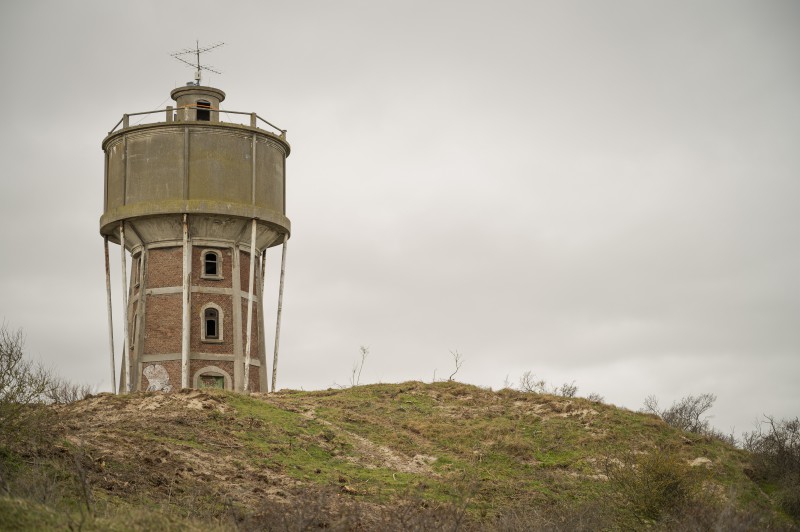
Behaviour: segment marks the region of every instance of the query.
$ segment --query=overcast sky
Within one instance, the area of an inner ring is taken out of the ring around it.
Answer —
[[[361,383],[443,379],[453,372],[452,350],[464,356],[457,380],[497,388],[529,371],[555,384],[575,381],[580,396],[598,392],[609,402],[637,410],[651,393],[665,406],[686,394],[716,393],[713,422],[720,430],[751,430],[758,415],[800,415],[800,3],[793,1],[428,1],[158,2],[5,0],[0,6],[0,321],[26,332],[28,353],[68,379],[110,390],[102,245],[97,225],[102,211],[103,138],[123,114],[165,107],[171,89],[192,79],[193,71],[169,56],[183,48],[225,41],[203,60],[223,73],[203,79],[228,93],[223,109],[257,112],[286,130],[293,149],[288,161],[287,213],[293,224],[287,268],[278,387],[316,389],[347,384],[361,345],[370,347]],[[274,328],[279,253],[269,253],[270,331]],[[119,253],[113,246],[117,340],[121,344]]]

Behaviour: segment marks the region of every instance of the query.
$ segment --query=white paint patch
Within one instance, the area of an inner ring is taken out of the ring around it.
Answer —
[[[169,376],[167,370],[161,364],[154,364],[145,367],[143,371],[144,376],[148,379],[148,386],[146,391],[156,391],[169,392],[173,389],[169,381]]]

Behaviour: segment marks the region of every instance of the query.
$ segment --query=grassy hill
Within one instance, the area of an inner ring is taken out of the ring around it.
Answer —
[[[268,395],[189,390],[171,394],[144,393],[121,396],[103,394],[67,405],[47,407],[45,426],[26,444],[2,455],[2,484],[7,496],[0,498],[0,530],[82,529],[89,530],[299,530],[326,529],[444,530],[713,529],[793,529],[793,523],[776,509],[765,487],[748,478],[748,454],[713,438],[683,433],[668,426],[659,418],[588,400],[506,390],[494,391],[454,382],[408,382],[312,392],[286,391]]]

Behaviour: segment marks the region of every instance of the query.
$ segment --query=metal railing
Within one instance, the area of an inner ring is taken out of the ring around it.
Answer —
[[[166,113],[166,123],[197,121],[190,119],[190,110],[194,109],[206,111],[209,113],[226,114],[230,119],[230,115],[249,116],[249,123],[239,122],[210,121],[200,120],[202,122],[208,122],[220,124],[248,125],[251,127],[259,127],[259,121],[265,124],[275,131],[279,137],[285,139],[287,130],[281,129],[255,113],[242,112],[238,111],[222,110],[218,108],[192,105],[188,105],[177,108],[169,106],[164,109],[124,114],[121,118],[109,132],[109,135],[115,132],[121,125],[123,129],[137,125],[143,125],[141,121],[134,124],[130,124],[130,118],[136,116],[148,116],[160,113]],[[165,123],[158,121],[153,122],[147,122],[144,124],[157,123]]]

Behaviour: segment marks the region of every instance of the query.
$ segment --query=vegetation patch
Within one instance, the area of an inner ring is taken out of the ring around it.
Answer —
[[[336,390],[247,395],[215,390],[186,390],[169,394],[140,393],[123,396],[104,394],[65,404],[23,407],[13,426],[26,428],[0,446],[0,529],[171,530],[355,529],[498,530],[563,530],[635,528],[704,529],[729,525],[790,529],[793,525],[792,477],[777,477],[771,448],[764,442],[759,454],[738,449],[714,435],[682,431],[652,414],[637,413],[581,398],[511,390],[494,391],[450,381],[430,384],[414,382],[360,386]],[[790,436],[780,439],[781,449],[792,449]],[[774,426],[790,435],[791,427]]]

